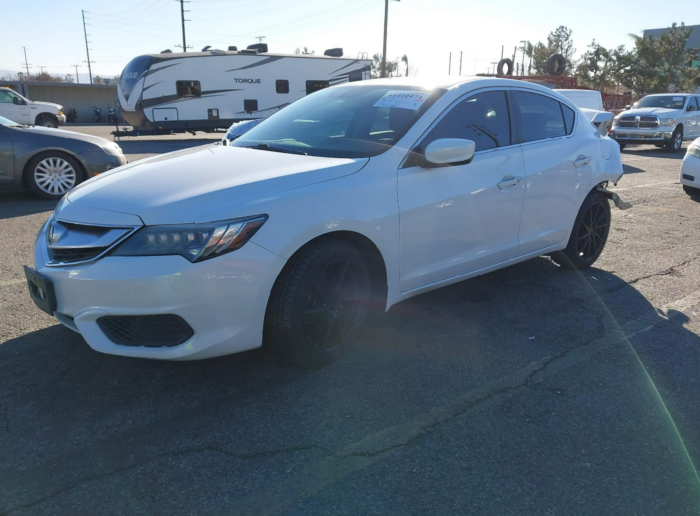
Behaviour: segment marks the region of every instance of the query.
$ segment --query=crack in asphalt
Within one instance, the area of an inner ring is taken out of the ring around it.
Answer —
[[[696,256],[679,263],[671,266],[661,271],[638,277],[629,281],[622,280],[624,283],[615,287],[602,291],[602,293],[613,293],[647,279],[658,276],[665,276],[675,273],[676,269],[684,266],[700,258],[700,256]]]
[[[120,467],[79,481],[26,504],[12,507],[6,512],[0,514],[0,516],[8,516],[21,510],[29,509],[48,500],[88,483],[103,479],[137,468],[150,464],[164,458],[170,458],[197,454],[207,452],[219,453],[243,460],[271,457],[276,455],[308,451],[316,449],[323,451],[327,456],[333,452],[323,446],[315,445],[289,447],[273,450],[249,453],[243,453],[233,452],[217,445],[206,445],[157,454],[145,460]]]

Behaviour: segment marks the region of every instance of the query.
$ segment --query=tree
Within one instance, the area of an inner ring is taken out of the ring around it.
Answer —
[[[396,77],[401,75],[400,68],[400,62],[406,62],[409,60],[405,55],[406,61],[400,60],[397,58],[391,61],[387,60],[386,65],[386,77]],[[373,55],[371,67],[371,78],[379,78],[381,73],[381,68],[382,54],[378,53]],[[415,73],[412,67],[407,69],[407,75]]]
[[[572,69],[572,58],[575,50],[571,36],[573,31],[565,26],[560,26],[548,35],[546,44],[539,42],[532,47],[532,67],[535,75],[547,75],[546,63],[552,54],[562,54],[565,58],[567,62],[567,69]]]
[[[700,75],[700,70],[691,68],[692,60],[698,59],[699,49],[686,49],[687,41],[693,29],[686,29],[683,23],[679,26],[674,22],[669,29],[658,38],[649,37],[645,38],[631,34],[635,44],[635,51],[637,62],[635,67],[638,75],[636,79],[637,92],[641,94],[652,93],[663,93],[671,91],[682,91],[694,88],[695,82]]]
[[[315,53],[316,52],[312,50],[310,51],[309,52],[308,47],[303,47],[303,49],[297,48],[296,47],[295,54],[308,55],[314,55]]]
[[[575,75],[579,81],[579,85],[583,85],[602,92],[614,87],[616,82],[617,53],[624,52],[624,45],[612,51],[605,48],[599,44],[594,39],[590,45],[588,45],[588,50],[584,53],[576,67]]]

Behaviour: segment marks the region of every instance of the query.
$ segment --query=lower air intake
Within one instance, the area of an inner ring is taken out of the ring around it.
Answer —
[[[100,328],[111,341],[118,345],[142,347],[171,347],[179,345],[187,341],[194,335],[194,331],[181,317],[174,315],[149,315],[147,316],[104,316],[97,319],[97,323]]]

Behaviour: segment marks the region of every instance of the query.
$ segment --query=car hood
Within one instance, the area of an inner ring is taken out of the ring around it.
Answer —
[[[87,207],[135,215],[141,218],[146,225],[203,222],[259,213],[240,213],[241,208],[255,211],[254,200],[269,199],[280,192],[338,178],[357,172],[368,162],[367,158],[355,159],[323,158],[212,144],[207,146],[179,151],[143,160],[118,168],[87,181],[70,192],[66,198],[70,203]]]
[[[66,130],[50,128],[41,126],[23,126],[14,128],[28,134],[41,135],[78,140],[101,146],[112,143],[108,140],[101,137],[75,132]]]
[[[56,110],[60,110],[64,107],[63,106],[55,103],[40,101],[31,101],[31,104],[34,105],[51,106],[55,108]]]
[[[626,116],[630,115],[635,116],[639,115],[642,116],[652,115],[660,117],[671,117],[675,115],[678,116],[679,110],[664,108],[640,108],[621,112],[621,116]]]

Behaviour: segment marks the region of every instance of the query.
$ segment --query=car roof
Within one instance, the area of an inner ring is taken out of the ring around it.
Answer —
[[[422,87],[426,89],[462,89],[467,90],[486,87],[514,87],[531,89],[551,94],[557,91],[542,85],[526,81],[493,77],[473,76],[446,76],[438,77],[399,77],[380,79],[371,79],[372,85],[379,85],[417,87]],[[351,83],[344,83],[343,86],[368,84],[368,81],[358,81]]]

